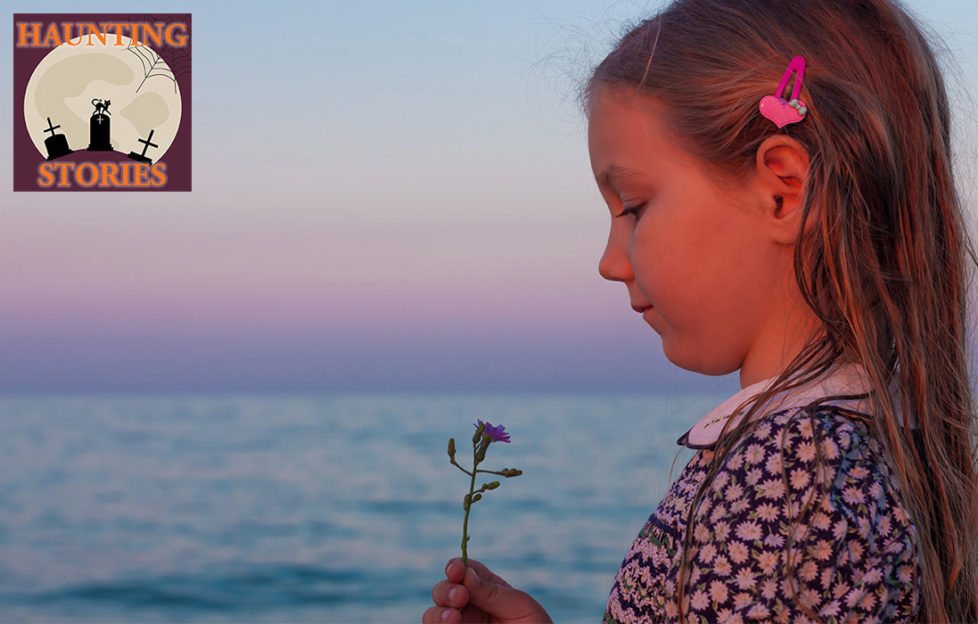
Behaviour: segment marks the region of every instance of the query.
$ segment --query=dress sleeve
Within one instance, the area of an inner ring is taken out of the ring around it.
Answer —
[[[684,605],[690,622],[734,622],[759,621],[811,622],[808,609],[825,622],[904,622],[916,615],[918,599],[914,528],[902,504],[878,443],[869,436],[864,426],[833,412],[810,415],[797,409],[767,420],[734,448],[705,492],[696,514]]]

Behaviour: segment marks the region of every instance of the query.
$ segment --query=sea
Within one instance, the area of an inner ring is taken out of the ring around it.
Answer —
[[[448,559],[459,556],[468,476],[450,464],[446,444],[454,436],[459,464],[470,466],[477,419],[506,427],[512,442],[493,442],[480,469],[519,468],[524,474],[507,479],[471,507],[469,556],[536,598],[557,622],[599,622],[621,560],[651,512],[694,452],[677,445],[676,439],[717,402],[718,397],[645,395],[397,395],[146,395],[4,396],[0,407],[0,622],[279,622],[382,623],[419,622]]]

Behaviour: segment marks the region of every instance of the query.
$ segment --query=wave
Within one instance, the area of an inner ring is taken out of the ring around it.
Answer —
[[[205,571],[183,574],[172,574],[81,583],[38,592],[0,592],[0,605],[41,606],[56,609],[60,606],[113,606],[119,608],[171,608],[218,611],[238,611],[287,606],[332,606],[361,601],[364,594],[357,588],[370,584],[374,598],[382,598],[385,588],[389,592],[396,587],[394,571],[386,583],[375,573],[368,578],[363,571],[351,568],[330,568],[299,564],[245,564],[235,569]]]

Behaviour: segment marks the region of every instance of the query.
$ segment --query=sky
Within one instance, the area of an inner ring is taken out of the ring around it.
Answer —
[[[596,270],[608,233],[608,213],[590,172],[585,121],[575,102],[575,89],[628,25],[653,12],[660,3],[571,0],[374,2],[156,2],[154,12],[193,13],[193,191],[189,193],[13,193],[10,123],[0,128],[0,257],[0,393],[164,393],[665,392],[739,387],[736,376],[708,377],[679,369],[663,357],[660,338],[630,307],[624,285],[605,281]],[[916,1],[908,3],[945,42],[954,59],[948,77],[959,117],[958,170],[968,204],[972,207],[978,88],[978,14],[970,0]],[[10,21],[14,12],[132,12],[130,2],[3,3]],[[0,60],[0,81],[11,84],[12,44],[8,28]],[[14,118],[10,95],[0,99],[0,117]]]

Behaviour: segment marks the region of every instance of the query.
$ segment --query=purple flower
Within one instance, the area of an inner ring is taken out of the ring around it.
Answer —
[[[511,441],[509,434],[505,430],[503,425],[492,426],[489,422],[485,422],[484,434],[488,434],[492,441],[510,443]],[[474,425],[477,429],[484,423],[480,418]]]

